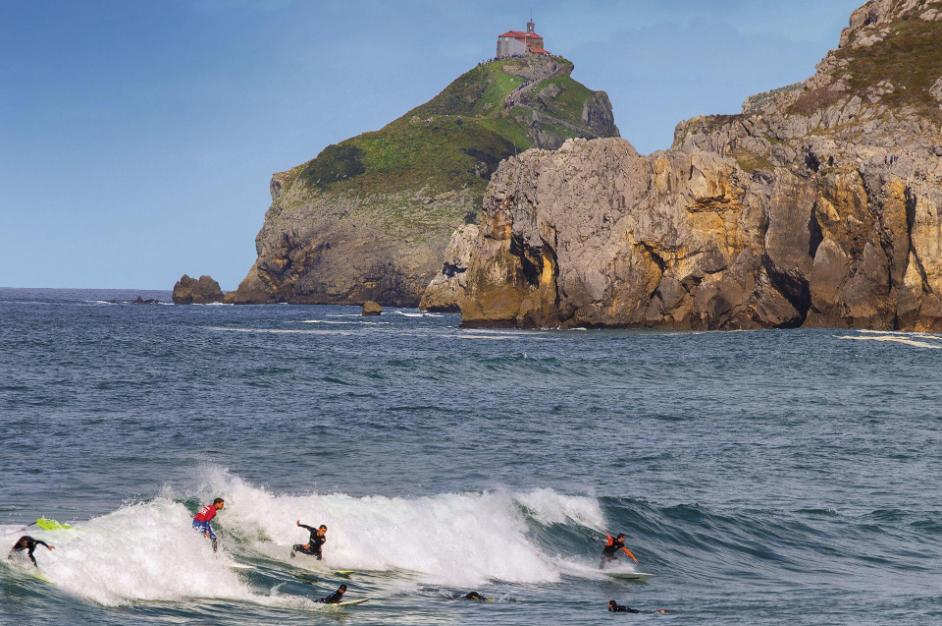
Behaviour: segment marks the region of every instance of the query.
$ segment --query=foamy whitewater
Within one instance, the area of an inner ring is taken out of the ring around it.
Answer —
[[[418,582],[459,588],[480,586],[489,582],[542,583],[559,581],[561,570],[579,571],[579,567],[544,552],[530,536],[530,525],[574,524],[599,532],[606,526],[598,502],[591,498],[561,495],[545,488],[519,493],[496,491],[410,498],[373,496],[357,497],[340,494],[278,495],[251,485],[217,467],[200,468],[208,478],[195,501],[212,500],[212,494],[226,493],[227,507],[215,524],[225,548],[215,555],[209,543],[189,527],[192,513],[185,504],[187,496],[171,497],[169,488],[151,501],[127,505],[105,515],[74,524],[69,530],[30,530],[30,535],[51,542],[57,550],[47,553],[40,547],[41,574],[64,592],[108,607],[144,601],[232,600],[274,606],[317,606],[304,599],[253,590],[240,575],[252,563],[284,568],[286,575],[297,568],[320,572],[331,569],[353,569],[373,573],[402,571],[414,590]],[[307,531],[296,526],[297,517],[311,524],[327,524],[330,529],[328,556],[320,563],[308,558],[290,559],[291,545],[307,541]],[[11,545],[23,533],[14,526],[0,527],[2,541]],[[22,559],[15,564],[28,574],[31,570]]]
[[[0,623],[5,624],[442,624],[592,624],[604,621],[691,624],[942,624],[942,490],[939,485],[942,378],[942,335],[877,331],[814,330],[713,333],[460,329],[457,316],[394,309],[365,320],[352,307],[146,307],[121,304],[139,296],[168,298],[164,293],[0,290],[0,544],[29,533],[56,546],[37,549],[38,571],[22,557],[0,564]],[[623,531],[640,563],[599,570],[601,543],[609,531]],[[221,545],[217,554],[189,523],[197,508],[218,496],[228,503],[214,523]],[[290,550],[309,536],[295,521],[329,527],[323,562]],[[363,605],[340,610],[316,603],[343,582]],[[73,524],[68,530],[45,531],[27,525],[41,515]],[[605,609],[612,598],[643,613],[612,616]],[[610,572],[654,574],[644,584],[613,578]],[[458,599],[473,590],[492,600],[479,604]]]

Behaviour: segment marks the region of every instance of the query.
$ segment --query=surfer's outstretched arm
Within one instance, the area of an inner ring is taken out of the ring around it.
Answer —
[[[37,545],[41,545],[45,546],[49,550],[53,550],[54,547],[41,540],[34,540],[32,544],[27,553],[34,566],[38,568],[38,564],[34,556],[34,553]]]
[[[621,549],[625,552],[625,554],[629,557],[636,563],[638,563],[638,560],[632,552],[626,547],[622,547]]]
[[[299,519],[298,521],[297,519],[296,524],[299,527],[304,528],[312,532],[316,531],[317,530],[313,527],[301,523]]]

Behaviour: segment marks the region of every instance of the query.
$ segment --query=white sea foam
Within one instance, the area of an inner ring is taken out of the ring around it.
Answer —
[[[291,334],[314,335],[352,335],[352,331],[320,329],[284,329],[262,328],[224,327],[211,326],[206,328],[209,330],[255,334]]]
[[[909,338],[896,334],[891,335],[878,335],[856,336],[849,335],[837,336],[837,338],[847,340],[888,342],[897,343],[919,348],[930,349],[942,349],[942,345],[930,343]]]
[[[190,515],[183,505],[164,498],[158,498],[150,502],[122,507],[113,513],[75,525],[75,530],[48,532],[31,529],[31,534],[44,539],[56,547],[52,553],[41,549],[37,556],[44,576],[65,592],[105,605],[117,605],[137,601],[177,600],[187,598],[220,598],[253,601],[258,599],[238,576],[226,567],[227,556],[213,553],[209,543],[192,530]]]
[[[516,500],[530,511],[534,518],[544,524],[551,524],[574,523],[599,531],[603,531],[606,525],[604,515],[596,498],[563,495],[553,490],[543,488],[516,495]]]
[[[392,314],[412,318],[439,318],[443,316],[437,313],[423,312],[424,311],[412,312],[395,310],[390,312]]]
[[[288,562],[291,544],[306,542],[308,532],[295,526],[296,519],[310,525],[326,524],[329,529],[323,564],[332,567],[371,570],[404,570],[418,573],[424,579],[455,586],[480,584],[489,580],[529,583],[558,581],[563,564],[544,552],[529,535],[527,512],[543,524],[574,522],[596,529],[604,528],[604,519],[596,499],[566,496],[547,489],[518,493],[500,490],[480,493],[455,493],[411,498],[376,496],[356,497],[344,494],[275,495],[221,471],[208,471],[209,481],[201,490],[206,499],[220,493],[228,502],[219,525],[238,534],[262,555]],[[304,564],[296,559],[291,563]]]
[[[858,329],[856,332],[867,334],[892,335],[902,335],[925,336],[931,336],[942,339],[942,336],[918,331],[900,331],[886,330],[864,329]]]
[[[496,329],[477,328],[472,330],[461,329],[461,332],[469,334],[478,335],[512,336],[522,336],[529,337],[545,335],[548,334],[544,331],[530,330]]]
[[[357,321],[324,320],[316,319],[312,319],[308,320],[302,320],[301,323],[310,324],[341,325],[389,325],[391,322],[382,322],[361,320]]]
[[[548,488],[516,493],[505,490],[412,497],[358,496],[327,494],[277,495],[211,466],[198,473],[205,482],[194,488],[202,502],[217,496],[226,497],[227,505],[214,522],[220,537],[220,552],[213,553],[209,543],[191,528],[191,513],[174,498],[170,487],[152,501],[125,506],[109,514],[74,524],[74,530],[49,532],[31,529],[30,533],[55,545],[56,551],[37,553],[43,575],[61,590],[86,600],[110,606],[142,602],[220,599],[269,605],[314,608],[309,598],[254,588],[232,567],[234,555],[243,559],[264,556],[289,566],[313,569],[319,566],[400,572],[390,585],[413,585],[422,580],[455,587],[472,586],[495,580],[522,583],[556,582],[562,573],[581,575],[580,565],[546,553],[531,535],[530,519],[543,524],[579,524],[597,531],[606,527],[598,501],[591,497],[562,495]],[[295,519],[311,525],[328,524],[329,531],[322,564],[302,554],[290,560],[290,545],[307,541],[307,531],[296,526]],[[0,540],[12,545],[22,528],[0,527]]]

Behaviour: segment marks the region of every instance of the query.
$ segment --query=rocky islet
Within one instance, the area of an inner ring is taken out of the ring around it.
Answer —
[[[217,281],[206,275],[201,276],[196,280],[185,273],[174,286],[172,294],[172,299],[175,304],[202,304],[221,303],[226,298]]]

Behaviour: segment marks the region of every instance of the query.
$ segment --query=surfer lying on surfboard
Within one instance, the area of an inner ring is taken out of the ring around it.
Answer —
[[[212,504],[204,505],[193,518],[192,524],[193,528],[199,531],[204,536],[211,540],[213,551],[217,552],[217,537],[214,532],[211,522],[215,517],[218,512],[224,508],[226,502],[221,498],[215,498]]]
[[[320,603],[331,604],[337,604],[342,603],[343,597],[347,590],[347,586],[345,584],[341,584],[338,588],[337,591],[330,595],[320,599],[316,601]]]
[[[21,536],[13,546],[9,552],[8,559],[12,560],[15,554],[26,550],[29,558],[32,562],[34,566],[38,568],[38,564],[34,556],[34,552],[37,545],[44,545],[49,551],[54,550],[54,546],[50,545],[43,541],[35,539],[30,536]]]
[[[322,546],[327,540],[326,536],[327,526],[323,524],[316,528],[303,524],[297,519],[296,526],[309,530],[309,542],[305,544],[294,544],[290,556],[294,559],[296,551],[313,556],[318,560],[322,560]]]
[[[611,612],[638,613],[642,613],[642,611],[637,609],[632,608],[626,605],[620,605],[614,600],[610,600],[608,604],[608,611]],[[654,610],[654,614],[659,615],[666,615],[671,614],[669,610],[662,608]]]
[[[639,561],[635,556],[625,545],[625,537],[624,533],[619,533],[615,538],[610,534],[607,535],[604,547],[603,546],[602,557],[600,564],[600,569],[603,569],[609,563],[617,560],[617,552],[622,551],[636,563]]]
[[[608,612],[640,613],[640,610],[632,608],[628,606],[624,605],[620,605],[614,600],[610,600],[608,604]]]

